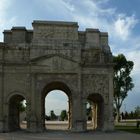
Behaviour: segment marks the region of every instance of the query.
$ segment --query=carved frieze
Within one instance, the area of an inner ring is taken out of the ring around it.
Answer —
[[[68,57],[67,57],[60,55],[49,55],[51,56],[47,55],[49,56],[40,57],[40,58],[35,60],[33,63],[34,67],[35,66],[41,67],[42,70],[39,72],[44,71],[43,67],[46,67],[48,72],[59,72],[57,73],[61,72],[70,71],[74,71],[72,72],[76,71],[79,65],[78,66],[78,62],[75,61]]]

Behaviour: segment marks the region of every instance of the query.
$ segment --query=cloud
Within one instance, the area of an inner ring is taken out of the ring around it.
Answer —
[[[114,25],[116,34],[124,40],[128,39],[128,38],[136,24],[138,23],[138,19],[136,19],[134,14],[131,16],[127,16],[123,14],[119,14],[116,21],[115,21]]]
[[[68,110],[68,98],[67,96],[63,91],[59,90],[54,90],[50,92],[49,92],[45,99],[45,109],[48,116],[50,112],[50,110],[54,110],[54,111],[57,115],[61,115],[60,114],[62,110]]]
[[[2,41],[2,37],[3,37],[2,33],[4,29],[12,25],[14,25],[15,22],[16,24],[16,18],[14,17],[9,18],[7,14],[7,11],[8,9],[11,5],[12,4],[11,1],[7,0],[0,0],[0,35],[1,33],[0,37],[0,41]]]
[[[100,21],[103,21],[104,24],[105,21],[106,23],[105,23],[106,26],[108,22],[107,23],[106,21],[108,20],[104,17],[109,17],[109,16],[114,14],[115,12],[115,8],[104,8],[102,5],[104,1],[96,2],[98,1],[86,0],[87,1],[83,0],[78,0],[75,2],[72,1],[66,2],[66,0],[63,0],[64,3],[65,1],[65,5],[67,5],[69,7],[73,7],[73,11],[72,11],[71,15],[74,20],[80,22],[78,23],[85,27],[86,26],[90,26],[94,27],[95,26],[99,28],[100,24],[101,24]],[[104,25],[103,23],[102,25],[102,26]]]
[[[1,0],[0,3],[0,17],[6,16],[5,15],[5,11],[8,7],[10,4],[8,1],[9,0]]]
[[[63,6],[69,11],[74,12],[75,10],[75,9],[74,5],[70,4],[70,2],[66,1],[62,1],[64,0],[61,1]]]
[[[58,115],[60,115],[61,111],[64,110],[68,110],[68,104],[67,100],[58,100],[53,98],[49,98],[48,100],[48,97],[45,103],[45,109],[47,114],[50,114],[48,113],[52,110],[54,110],[54,112]]]
[[[114,8],[106,8],[102,5],[108,1],[100,1],[102,0],[98,1],[87,0],[85,1],[81,1],[83,2],[83,6],[87,7],[87,11],[91,12],[89,14],[96,16],[97,15],[98,16],[102,16],[107,15],[105,16],[112,15],[114,14],[116,9]]]
[[[86,28],[99,28],[101,32],[102,31],[107,31],[109,34],[109,39],[110,45],[112,48],[114,54],[123,53],[127,56],[127,58],[135,62],[133,73],[133,76],[136,83],[136,85],[135,90],[138,86],[137,82],[138,83],[136,78],[139,77],[140,70],[140,61],[139,63],[140,54],[139,49],[140,51],[140,36],[135,37],[134,33],[135,25],[139,24],[139,20],[137,19],[136,15],[132,13],[132,15],[127,15],[127,13],[123,13],[116,11],[116,7],[112,7],[111,5],[107,4],[110,0],[38,0],[34,0],[32,4],[29,8],[26,8],[27,12],[26,10],[23,14],[24,6],[28,4],[27,1],[24,3],[23,10],[16,8],[19,6],[15,5],[13,9],[16,14],[16,16],[14,16],[8,17],[8,12],[12,6],[14,0],[10,1],[11,0],[0,0],[0,30],[1,34],[0,36],[0,40],[2,40],[2,32],[3,30],[12,26],[16,23],[20,23],[24,24],[28,21],[32,21],[32,18],[50,20],[56,20],[75,21],[79,23],[80,30],[82,30]],[[34,10],[29,11],[27,10],[32,9]],[[24,17],[24,13],[25,15],[26,17]],[[28,13],[28,17],[27,19],[27,15]],[[57,102],[56,100],[57,104],[60,104]],[[30,24],[32,23],[27,23]]]
[[[139,51],[137,50],[133,50],[135,51],[125,52],[124,52],[127,58],[132,61],[134,62],[134,69],[132,74],[135,75],[140,75],[140,60],[139,62],[140,58],[140,49]],[[126,51],[127,51],[127,50],[126,49]]]
[[[112,51],[113,49],[115,54],[122,53],[126,54],[127,59],[132,60],[134,63],[134,68],[132,72],[132,76],[134,81],[135,86],[133,90],[129,92],[131,92],[130,98],[129,98],[124,102],[131,103],[130,99],[134,94],[135,97],[139,97],[138,93],[140,89],[139,86],[140,65],[140,60],[139,62],[140,54],[140,46],[139,39],[140,41],[140,36],[135,37],[137,36],[134,35],[134,31],[136,24],[139,24],[139,21],[133,12],[132,15],[128,15],[125,13],[120,13],[116,12],[116,8],[114,7],[104,7],[104,3],[105,4],[110,0],[102,0],[104,1],[98,0],[100,1],[94,0],[88,0],[84,1],[80,1],[80,7],[79,9],[79,4],[72,3],[70,0],[71,4],[70,2],[71,6],[73,4],[74,9],[72,13],[72,18],[76,21],[78,21],[79,25],[83,27],[83,29],[86,27],[98,28],[102,31],[106,31],[109,32],[109,40],[111,40],[111,46],[113,46]],[[133,107],[137,105],[139,103],[137,102],[133,103]],[[131,105],[131,109],[133,109],[132,107]]]
[[[67,8],[68,12],[69,14],[67,15],[70,15],[74,21],[78,21],[79,24],[82,29],[86,27],[98,28],[102,31],[108,31],[111,38],[115,40],[116,38],[116,36],[119,40],[124,41],[128,40],[129,38],[132,34],[136,24],[138,23],[138,20],[134,14],[133,14],[129,16],[124,13],[117,13],[115,7],[103,6],[106,5],[104,4],[109,2],[109,0],[98,0],[100,1],[94,0],[78,0],[75,2],[71,0],[68,1],[64,0],[60,0],[63,4],[64,7]],[[70,7],[68,8],[66,7]]]

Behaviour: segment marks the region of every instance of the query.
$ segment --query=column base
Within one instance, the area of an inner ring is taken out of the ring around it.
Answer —
[[[7,126],[3,120],[0,120],[0,133],[4,133],[9,132],[9,128],[8,130]]]
[[[85,132],[86,130],[86,122],[83,120],[76,120],[72,128],[71,129],[72,132]]]
[[[1,134],[4,130],[3,129],[3,121],[0,120],[0,132]]]
[[[30,132],[34,133],[37,132],[44,132],[45,130],[45,128],[43,126],[39,125],[38,124],[36,121],[30,121],[29,123],[28,121],[27,131]]]
[[[111,131],[114,131],[114,123],[112,122],[108,122],[110,123],[105,123],[104,128],[103,126],[102,131],[107,131],[105,132],[109,131],[107,132]]]

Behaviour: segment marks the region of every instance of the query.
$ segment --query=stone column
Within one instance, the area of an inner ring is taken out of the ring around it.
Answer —
[[[105,104],[104,109],[105,113],[104,118],[104,125],[103,130],[106,131],[113,131],[114,129],[114,125],[113,110],[113,76],[112,72],[110,72],[109,77],[109,92],[108,96],[109,94],[108,98],[108,102]]]
[[[83,131],[85,131],[85,121],[82,115],[83,115],[83,106],[81,100],[82,99],[78,96],[74,96],[76,97],[73,97],[72,106],[72,126],[71,130],[74,131],[78,132]]]
[[[4,131],[3,130],[3,98],[2,93],[3,95],[2,91],[3,93],[2,88],[2,74],[0,72],[0,132]]]
[[[3,105],[4,101],[3,103],[4,97],[3,99],[4,89],[4,66],[2,63],[0,66],[0,132],[3,132],[4,130],[4,123],[3,110]],[[0,58],[4,60],[4,55],[2,54],[4,54],[3,51],[1,54],[3,55],[1,57],[3,58]]]
[[[81,68],[79,68],[78,71],[77,75],[78,77],[77,87],[76,87],[77,89],[75,90],[73,95],[75,95],[72,98],[73,102],[72,100],[72,130],[80,132],[81,131],[85,131],[86,129],[86,114],[85,116],[86,111],[84,110],[86,110],[85,101],[83,98],[82,91],[82,79]],[[85,111],[83,114],[83,110]],[[82,51],[78,52],[81,53],[81,52]]]
[[[44,131],[46,129],[45,126],[45,93],[42,93],[42,90],[45,86],[46,85],[42,83],[36,79],[36,84],[34,98],[35,103],[34,105],[35,109],[34,111],[35,113],[37,118],[35,119],[37,119],[36,121],[37,125],[36,123],[37,127],[37,131],[40,132]],[[40,77],[41,79],[43,78],[41,77]]]
[[[102,130],[103,129],[104,121],[104,116],[105,118],[104,111],[104,104],[102,102],[98,102],[97,105],[97,125],[96,129],[98,130]]]
[[[93,103],[91,107],[92,113],[92,119],[93,129],[95,130],[97,127],[97,104],[95,103]]]
[[[83,127],[83,131],[86,131],[87,129],[87,98],[82,98],[82,113]]]
[[[72,125],[72,106],[71,99],[68,99],[68,129],[71,129]]]
[[[109,73],[109,123],[108,127],[109,125],[108,130],[110,131],[114,130],[114,124],[113,111],[113,103],[114,97],[113,96],[114,92],[113,83],[113,69],[110,75]]]
[[[27,107],[26,108],[26,115],[27,127],[27,131],[31,131],[32,133],[31,127],[32,129],[32,122],[31,115],[32,117],[31,108],[31,97],[29,96],[26,102]]]
[[[108,104],[105,104],[104,107],[104,119],[102,131],[108,131],[109,119],[109,108]]]
[[[35,112],[37,117],[37,130],[38,132],[42,132],[46,129],[45,124],[45,97],[41,97],[43,96],[41,92],[42,91],[40,91],[36,93],[36,98],[35,96],[36,104],[36,108]]]
[[[27,116],[27,120],[28,124],[27,126],[27,130],[31,132],[38,132],[40,128],[38,126],[37,117],[36,110],[37,110],[36,106],[39,106],[35,104],[38,104],[39,100],[39,98],[37,102],[36,100],[36,94],[35,96],[36,90],[36,82],[35,77],[32,73],[30,76],[31,80],[30,78],[31,82],[30,80],[31,84],[30,87],[30,91],[31,95],[28,103]]]
[[[4,103],[3,106],[3,132],[9,132],[10,131],[9,126],[9,118],[10,120],[9,115],[9,104],[10,103],[6,102],[6,100],[2,102]]]

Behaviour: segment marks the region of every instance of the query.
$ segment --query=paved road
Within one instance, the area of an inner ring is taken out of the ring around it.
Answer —
[[[67,131],[60,131],[56,130],[58,131],[49,131],[42,133],[28,133],[24,131],[21,131],[9,133],[0,133],[0,140],[140,140],[140,135],[138,134],[134,134],[123,132],[119,132],[119,131],[107,133],[101,132],[92,132],[78,133],[74,133]]]

